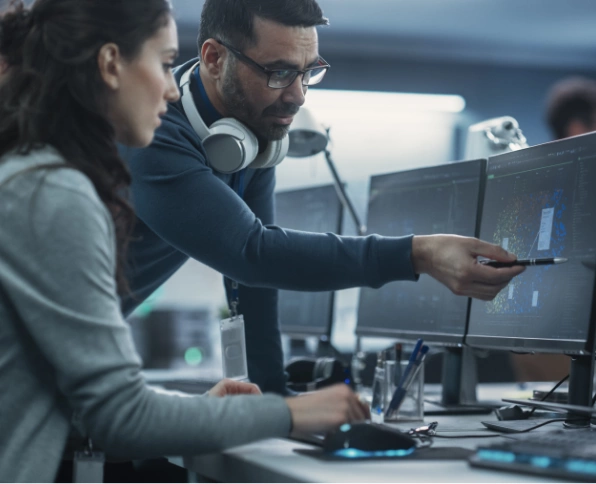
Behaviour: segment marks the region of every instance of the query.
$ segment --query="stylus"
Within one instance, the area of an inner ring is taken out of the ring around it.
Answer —
[[[557,258],[545,258],[523,259],[519,259],[515,261],[511,262],[503,262],[491,260],[480,260],[479,263],[485,265],[496,268],[502,268],[518,266],[527,266],[546,265],[559,264],[567,262],[569,260],[566,258],[555,257]]]

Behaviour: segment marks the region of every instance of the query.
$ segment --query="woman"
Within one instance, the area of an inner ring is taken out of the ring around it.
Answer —
[[[171,70],[177,51],[177,33],[167,0],[37,0],[29,10],[16,1],[0,21],[0,50],[8,65],[0,86],[0,386],[3,390],[0,418],[1,436],[0,481],[53,481],[62,457],[71,424],[108,454],[125,459],[215,451],[261,438],[286,436],[291,428],[302,432],[324,431],[345,422],[366,418],[366,410],[346,386],[338,386],[313,394],[287,400],[275,395],[249,395],[259,390],[249,384],[225,381],[217,385],[208,396],[185,396],[156,392],[145,386],[129,329],[121,317],[117,289],[126,290],[122,262],[133,213],[124,197],[130,179],[116,151],[116,142],[138,147],[149,144],[168,102],[177,100],[179,95]]]

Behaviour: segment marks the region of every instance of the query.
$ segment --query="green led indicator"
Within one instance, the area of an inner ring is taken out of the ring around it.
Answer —
[[[185,352],[184,358],[187,364],[191,366],[197,366],[201,363],[203,359],[203,355],[201,349],[196,347],[189,347]]]
[[[488,178],[489,179],[492,179],[496,176],[494,174],[488,175],[487,179]]]

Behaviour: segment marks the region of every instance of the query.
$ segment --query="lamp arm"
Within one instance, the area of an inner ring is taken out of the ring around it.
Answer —
[[[331,157],[330,151],[326,149],[325,152],[325,158],[332,175],[337,194],[343,207],[348,209],[349,212],[357,229],[358,235],[363,236],[366,232],[366,226],[361,223],[359,218],[351,201],[348,197],[346,192],[340,179],[334,163]]]

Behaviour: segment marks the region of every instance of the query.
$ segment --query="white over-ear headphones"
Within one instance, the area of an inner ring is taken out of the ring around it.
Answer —
[[[259,153],[259,144],[256,137],[244,124],[233,118],[222,118],[207,128],[197,109],[190,91],[190,83],[192,72],[201,62],[197,62],[181,76],[180,86],[182,91],[181,101],[189,121],[202,142],[207,155],[207,160],[212,168],[221,173],[230,174],[248,167],[253,168],[270,168],[280,163],[286,155],[289,147],[289,139],[286,135],[282,140],[269,142],[266,149],[263,153]]]

